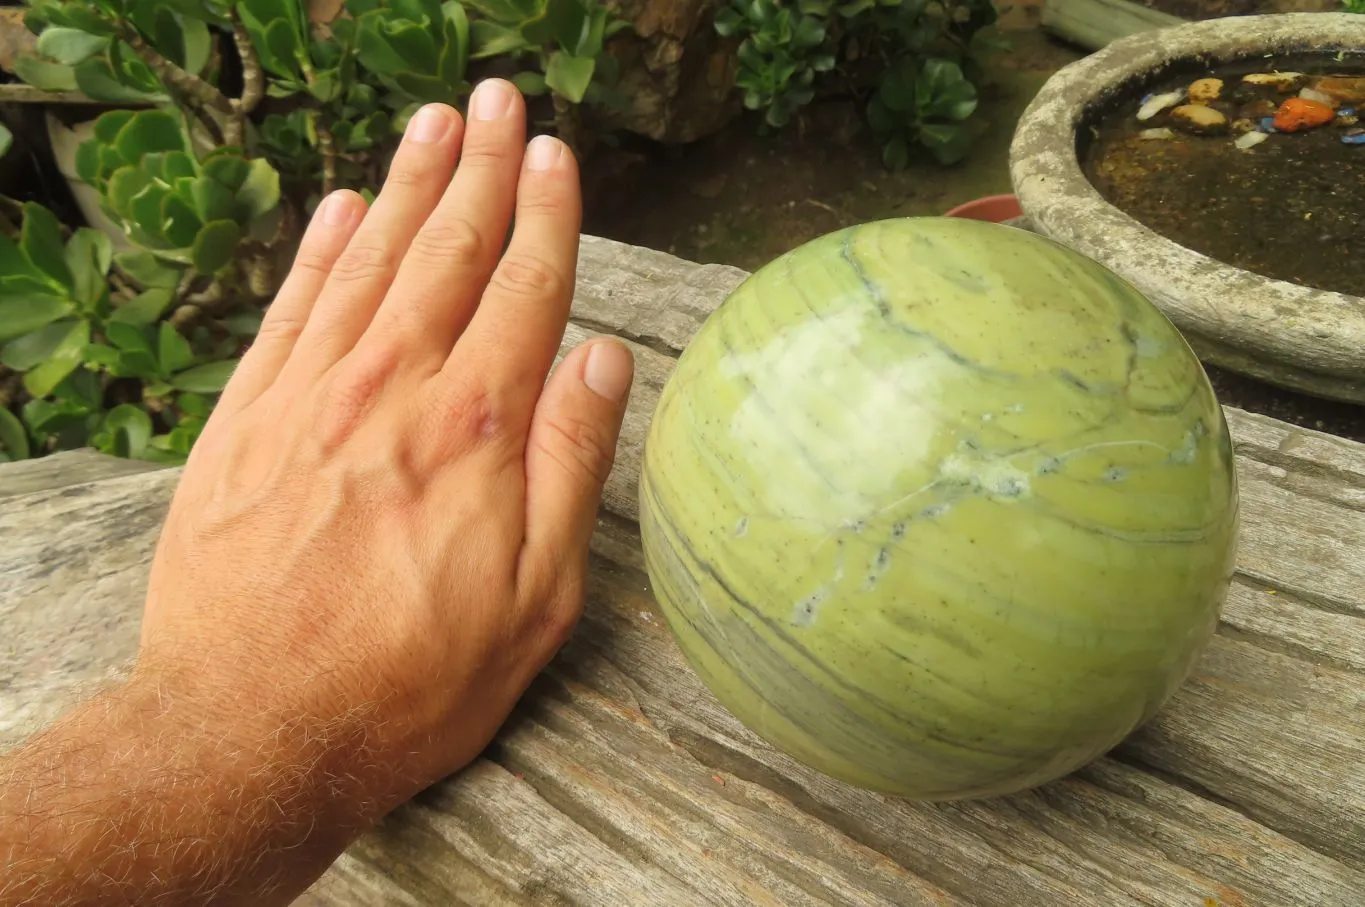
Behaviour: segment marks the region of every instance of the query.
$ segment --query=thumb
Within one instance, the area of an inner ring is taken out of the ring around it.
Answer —
[[[555,370],[538,403],[530,427],[526,456],[526,529],[520,569],[531,569],[529,580],[555,583],[565,569],[576,569],[585,562],[603,487],[611,470],[634,371],[633,358],[628,348],[617,340],[604,338],[586,343],[572,351]]]

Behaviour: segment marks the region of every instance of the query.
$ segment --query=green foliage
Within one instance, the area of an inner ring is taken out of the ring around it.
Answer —
[[[1343,11],[1353,13],[1365,14],[1365,0],[1342,0],[1342,7]]]
[[[837,62],[833,50],[827,46],[829,37],[825,16],[804,10],[804,6],[780,6],[773,0],[735,0],[733,5],[720,11],[715,22],[716,29],[722,36],[747,35],[738,50],[739,70],[735,83],[744,93],[744,104],[748,109],[764,111],[766,124],[775,127],[785,126],[795,111],[813,100],[816,74],[831,71]]]
[[[976,89],[967,74],[979,58],[1000,46],[990,29],[997,17],[990,0],[733,0],[716,15],[715,28],[721,35],[741,38],[737,52],[739,69],[736,80],[747,108],[762,112],[767,127],[781,128],[821,90],[867,96],[867,118],[883,150],[883,159],[892,169],[906,166],[916,145],[927,149],[940,163],[955,163],[966,154],[970,139],[963,123],[976,108]]]
[[[99,191],[102,209],[152,260],[143,260],[142,271],[151,284],[162,284],[166,279],[155,273],[155,268],[214,276],[233,262],[239,241],[254,234],[267,235],[280,197],[279,175],[264,158],[248,159],[236,148],[220,146],[199,160],[178,116],[166,110],[116,110],[105,113],[95,122],[95,137],[79,148],[76,167],[81,178]]]
[[[323,27],[309,22],[307,0],[28,0],[27,24],[37,35],[35,53],[16,61],[19,78],[46,91],[80,91],[100,101],[128,106],[103,113],[76,154],[76,172],[97,194],[100,209],[132,247],[118,247],[97,228],[66,229],[41,205],[25,205],[20,236],[0,238],[0,458],[14,459],[87,443],[117,455],[176,461],[187,454],[282,277],[278,263],[296,241],[307,211],[334,186],[353,186],[370,197],[409,118],[423,102],[463,105],[470,91],[470,61],[518,69],[513,79],[531,94],[553,92],[557,121],[563,104],[612,103],[616,66],[604,45],[623,24],[597,0],[346,0],[346,14]],[[233,72],[236,97],[219,85],[221,72]],[[0,155],[13,139],[0,127]]]
[[[927,148],[940,163],[951,164],[960,160],[967,154],[969,137],[961,123],[975,111],[977,104],[976,88],[965,77],[957,64],[940,58],[928,58],[917,66],[913,57],[902,57],[883,77],[867,108],[868,122],[882,144],[884,161],[890,169],[902,169],[910,160],[912,143],[917,142]]]
[[[514,81],[525,94],[535,95],[550,91],[572,103],[614,103],[611,87],[617,78],[616,60],[605,51],[606,41],[629,24],[611,16],[607,8],[592,0],[467,0],[475,15],[471,22],[472,60],[501,56],[531,60],[538,68],[518,74]]]
[[[79,228],[66,237],[54,216],[39,204],[24,205],[24,218],[17,243],[0,235],[0,366],[22,376],[22,386],[30,398],[19,415],[0,407],[0,456],[15,460],[46,449],[90,444],[109,453],[174,461],[182,458],[208,411],[204,395],[218,392],[225,383],[234,363],[223,355],[241,344],[229,334],[226,345],[205,328],[189,339],[163,317],[172,301],[173,290],[162,286],[115,298],[108,278],[115,259],[109,237],[95,229]],[[105,407],[112,394],[128,392],[127,378],[140,388],[135,399]],[[187,414],[181,401],[189,397],[195,411]]]

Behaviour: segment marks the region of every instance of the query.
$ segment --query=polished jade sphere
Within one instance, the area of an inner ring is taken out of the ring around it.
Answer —
[[[1149,300],[1104,267],[1043,237],[1005,226],[951,218],[911,218],[870,223],[821,237],[775,260],[750,277],[708,318],[665,385],[646,442],[639,492],[643,544],[654,593],[683,652],[717,698],[753,732],[805,764],[851,784],[911,798],[939,800],[999,795],[1040,785],[1098,758],[1156,712],[1185,679],[1215,628],[1234,562],[1238,502],[1230,439],[1221,409],[1198,361],[1177,330]]]

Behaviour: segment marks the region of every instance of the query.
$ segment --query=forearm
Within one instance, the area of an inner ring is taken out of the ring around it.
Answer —
[[[363,753],[363,721],[307,726],[280,716],[264,716],[251,727],[215,719],[210,709],[171,695],[157,682],[135,681],[90,700],[17,749],[0,756],[0,906],[39,904],[51,907],[91,904],[286,904],[315,879],[383,805],[362,803],[358,754]]]

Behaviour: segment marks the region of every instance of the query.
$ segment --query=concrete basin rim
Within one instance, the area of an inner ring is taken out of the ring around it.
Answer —
[[[1151,297],[1180,329],[1266,357],[1289,358],[1285,365],[1358,382],[1365,374],[1360,338],[1365,338],[1365,298],[1269,278],[1221,262],[1180,245],[1145,226],[1105,200],[1083,174],[1076,151],[1076,130],[1086,110],[1132,82],[1176,61],[1200,58],[1221,62],[1255,55],[1328,49],[1365,49],[1365,15],[1345,13],[1286,13],[1186,23],[1132,35],[1060,70],[1048,81],[1025,110],[1010,146],[1010,172],[1023,211],[1044,233],[1102,263]]]

